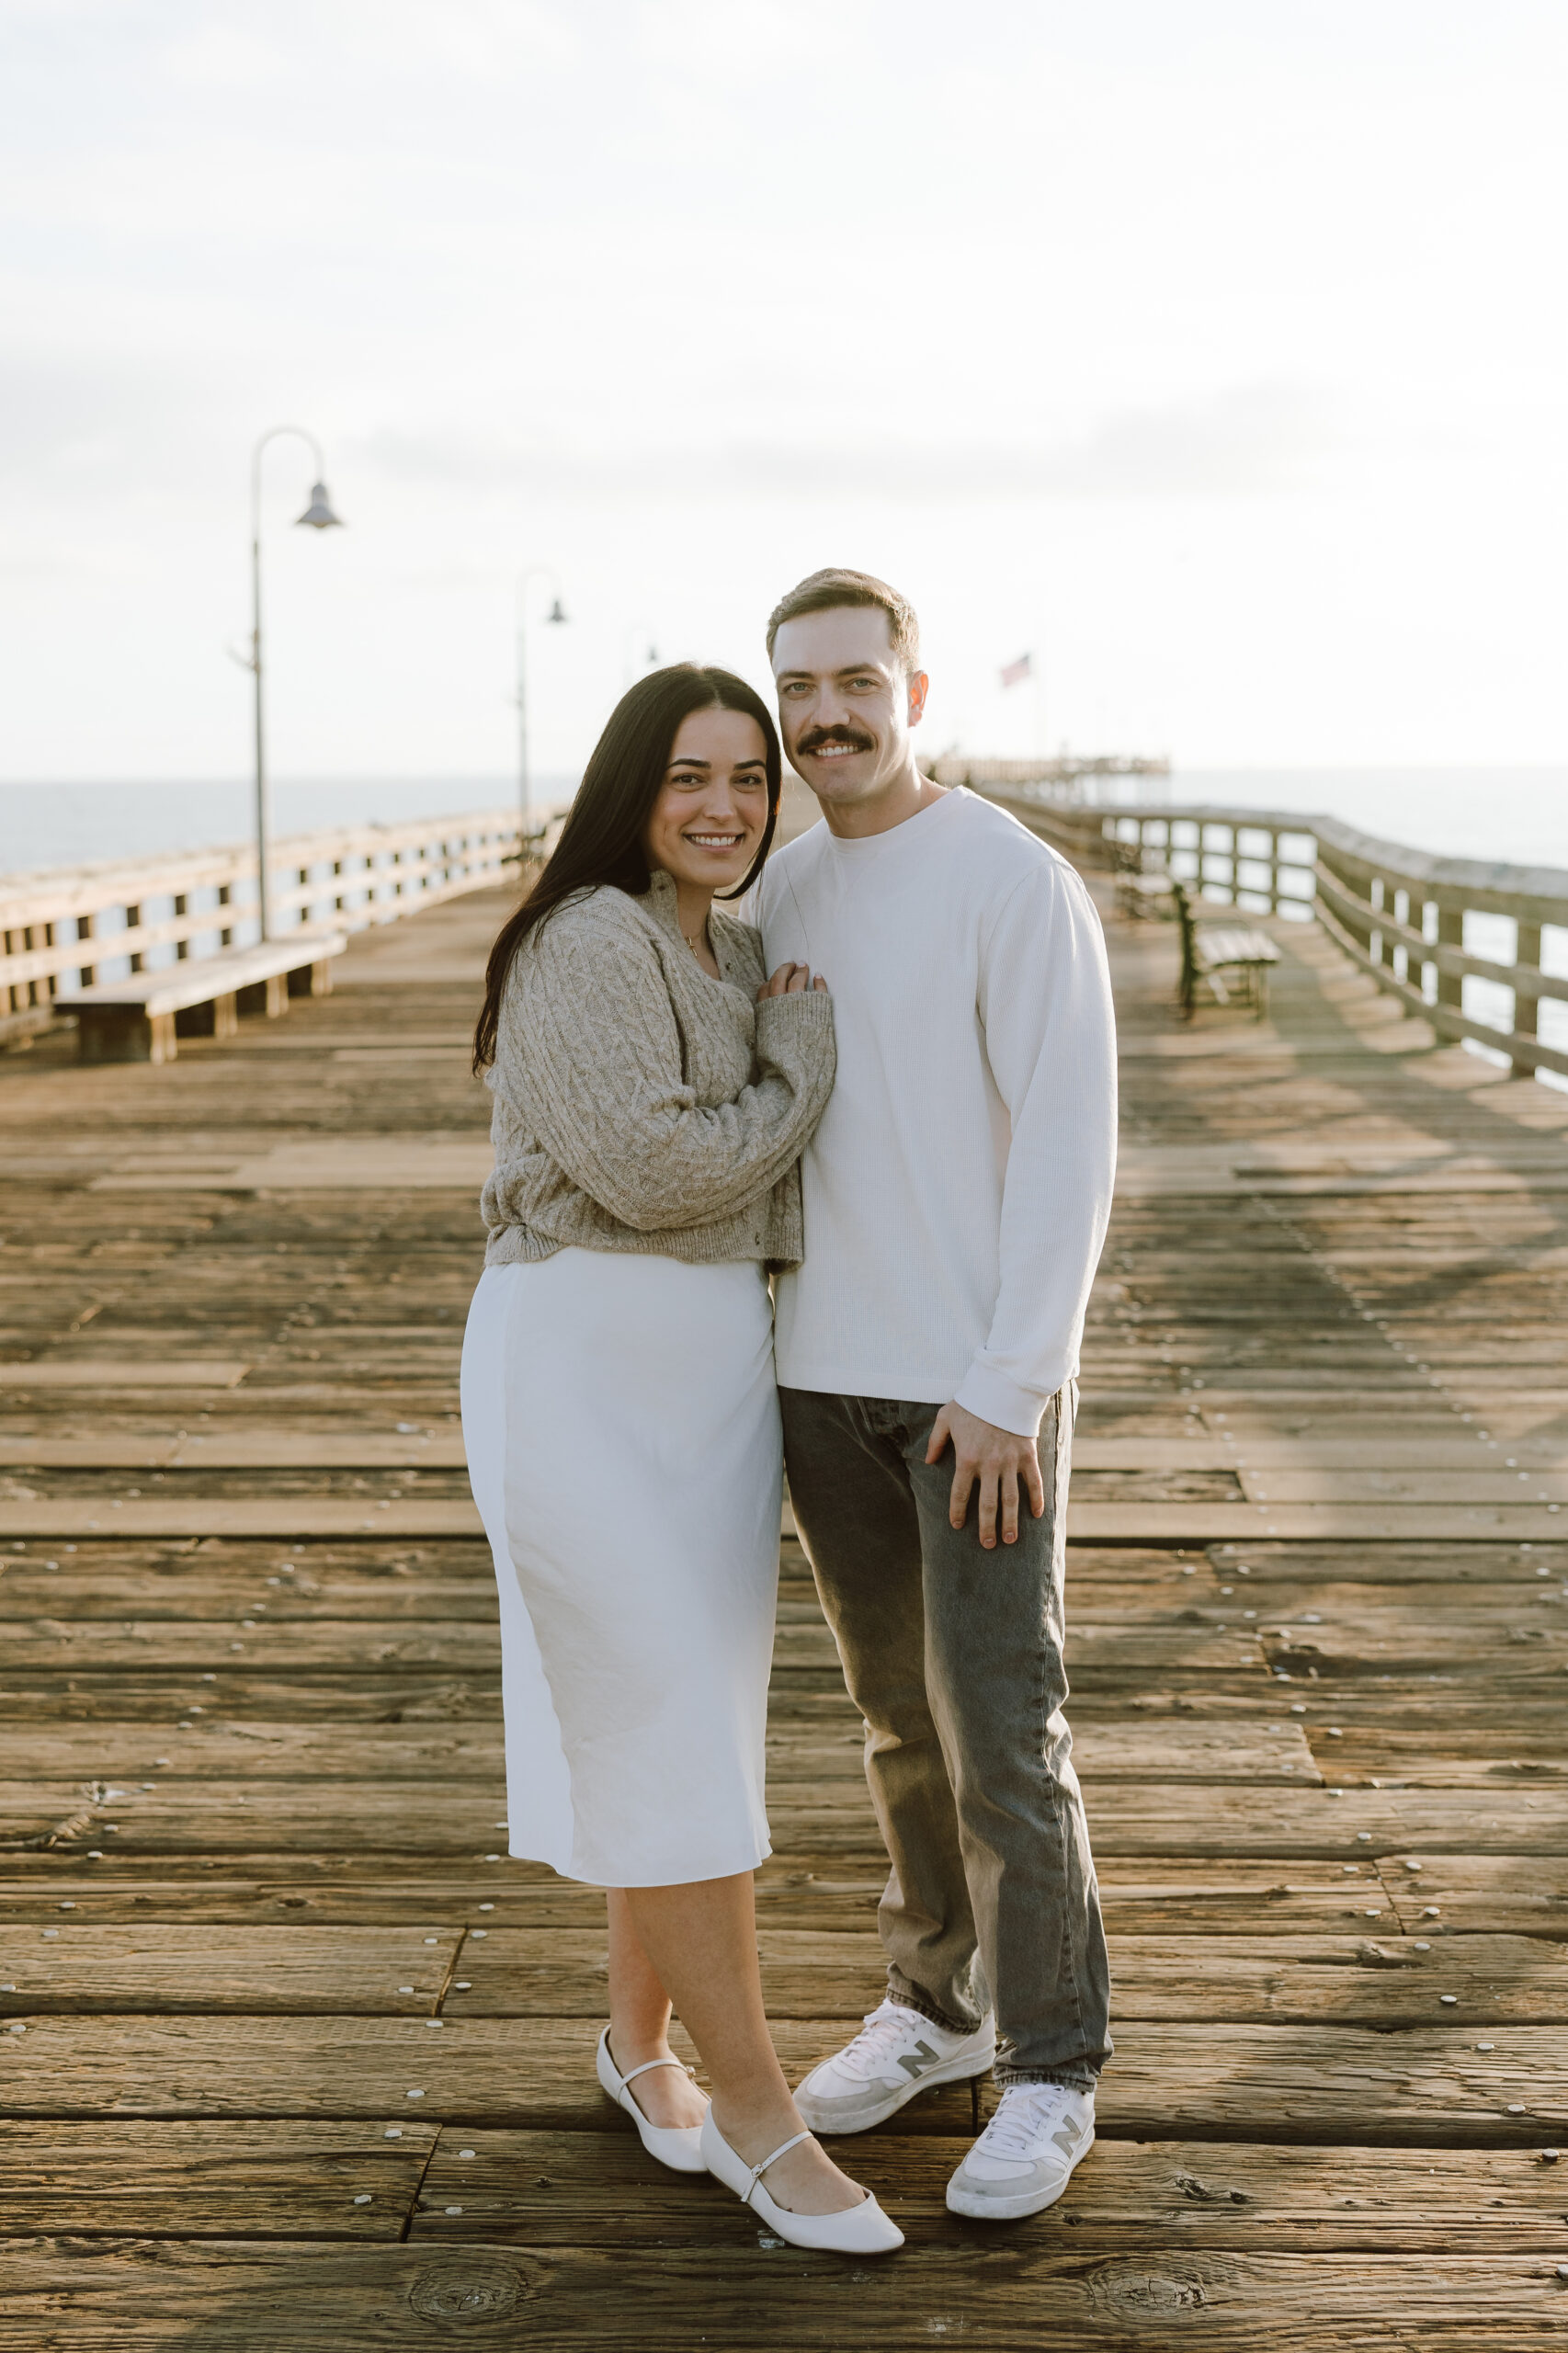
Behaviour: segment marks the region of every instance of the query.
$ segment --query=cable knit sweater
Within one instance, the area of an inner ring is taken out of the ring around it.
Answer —
[[[703,970],[679,933],[674,879],[659,871],[642,898],[603,885],[565,903],[531,931],[514,962],[503,999],[491,1086],[495,1167],[482,1194],[489,1266],[544,1259],[565,1246],[664,1255],[690,1262],[756,1259],[776,1267],[799,1264],[803,1253],[799,1158],[826,1104],[835,1077],[832,1000],[818,992],[755,1002],[765,973],[760,933],[714,909],[709,930],[722,980]]]

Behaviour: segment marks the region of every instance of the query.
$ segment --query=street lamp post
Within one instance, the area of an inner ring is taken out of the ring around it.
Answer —
[[[517,679],[515,701],[517,714],[519,804],[521,835],[526,845],[532,833],[531,782],[528,725],[527,611],[528,586],[535,578],[542,578],[553,584],[555,591],[550,611],[544,618],[547,625],[564,625],[569,618],[562,605],[558,576],[549,565],[532,565],[518,575],[516,585]]]
[[[251,470],[251,534],[253,618],[249,667],[254,677],[255,804],[260,938],[270,938],[269,840],[270,836],[269,786],[266,764],[262,635],[260,497],[262,453],[269,442],[290,435],[305,440],[312,451],[315,476],[307,507],[296,523],[319,530],[341,526],[341,520],[332,509],[324,479],[324,468],[321,448],[314,436],[299,426],[280,426],[262,435],[254,447]]]

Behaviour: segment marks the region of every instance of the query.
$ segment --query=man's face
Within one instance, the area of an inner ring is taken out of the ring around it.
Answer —
[[[908,769],[911,762],[910,733],[922,715],[928,679],[923,672],[908,677],[892,651],[889,617],[880,607],[837,607],[787,620],[777,631],[772,657],[784,747],[790,764],[821,801],[844,805],[871,800]]]

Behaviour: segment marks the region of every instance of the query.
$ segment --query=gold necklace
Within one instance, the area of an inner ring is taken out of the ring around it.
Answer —
[[[706,942],[707,925],[705,921],[700,932],[696,936],[687,934],[682,928],[681,935],[691,952],[700,961],[702,947]]]

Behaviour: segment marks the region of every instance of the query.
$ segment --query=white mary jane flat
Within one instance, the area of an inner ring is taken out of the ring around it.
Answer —
[[[715,2122],[710,2107],[699,2133],[707,2169],[744,2200],[771,2232],[789,2243],[804,2248],[859,2256],[891,2252],[903,2244],[903,2235],[869,2194],[858,2206],[825,2214],[800,2213],[779,2206],[762,2185],[760,2177],[782,2155],[812,2136],[804,2131],[790,2138],[756,2166],[750,2166],[726,2142]]]
[[[652,2123],[641,2109],[628,2087],[637,2077],[659,2068],[674,2066],[689,2075],[691,2071],[674,2059],[645,2063],[622,2076],[616,2066],[609,2050],[609,2029],[608,2025],[601,2034],[597,2052],[597,2077],[607,2095],[631,2116],[645,2150],[663,2165],[679,2172],[700,2174],[709,2170],[701,2142],[704,2127],[662,2128]]]

